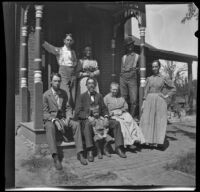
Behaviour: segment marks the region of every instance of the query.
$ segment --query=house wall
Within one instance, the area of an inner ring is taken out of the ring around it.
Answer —
[[[19,59],[20,52],[21,38],[22,40],[21,35],[21,25],[22,21],[21,21],[22,19],[20,11],[21,13],[20,5],[19,7],[16,3],[15,5],[15,94],[17,95],[19,94],[20,80],[20,71],[19,69],[20,67],[19,64],[20,66]]]
[[[95,59],[98,61],[100,71],[100,75],[98,79],[100,90],[104,97],[109,91],[109,87],[112,80],[112,59],[111,40],[113,36],[112,20],[108,14],[102,13],[102,18],[103,18],[101,22],[98,21],[89,28],[86,25],[86,29],[91,29],[91,35],[92,45],[94,52]],[[42,31],[43,39],[46,40],[54,45],[59,47],[63,45],[63,35],[68,32],[68,28],[63,26],[59,26],[59,23],[54,23],[52,19],[47,20],[51,12],[46,10],[43,17],[42,24]],[[33,98],[34,78],[34,58],[35,40],[34,31],[28,33],[28,88],[30,92],[30,111],[31,119],[32,121],[33,102]],[[43,91],[47,90],[49,86],[48,81],[48,64],[51,64],[51,71],[57,71],[58,69],[55,56],[48,53],[42,50],[43,56],[43,60],[45,57],[45,62],[43,61],[42,73],[43,75]],[[115,69],[115,73],[117,74],[116,81],[119,82],[119,76],[120,70],[121,58],[123,54],[123,47],[124,31],[123,27],[120,27],[117,32],[116,44]],[[78,56],[80,56],[83,48],[87,41],[77,34],[84,33],[84,31],[74,31],[74,37],[77,42],[74,46],[75,51],[76,51]],[[19,75],[15,77],[19,80]],[[76,26],[79,26],[79,23],[76,23]],[[64,31],[59,31],[60,28]],[[101,13],[99,13],[99,14],[101,18]],[[85,30],[85,35],[87,32]],[[19,69],[19,66],[16,68]]]

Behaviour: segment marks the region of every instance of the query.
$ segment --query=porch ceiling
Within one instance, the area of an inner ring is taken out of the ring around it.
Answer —
[[[64,5],[79,6],[84,6],[88,8],[95,8],[100,10],[105,11],[112,15],[115,15],[122,14],[125,10],[130,8],[138,11],[145,12],[145,3],[129,1],[123,1],[105,2],[55,2],[57,1],[53,2],[38,2],[32,1],[34,2],[20,2],[17,4],[26,5],[33,5],[37,4],[46,5],[56,5],[60,6]]]

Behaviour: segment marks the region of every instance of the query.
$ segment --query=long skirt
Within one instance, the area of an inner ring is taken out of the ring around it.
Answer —
[[[114,119],[120,122],[122,134],[124,139],[124,147],[128,146],[126,145],[130,145],[134,144],[135,141],[139,141],[141,144],[145,143],[145,140],[143,134],[141,130],[135,121],[132,117],[128,112],[124,112],[122,115],[118,116],[113,116],[112,119]]]
[[[152,93],[148,94],[144,104],[144,107],[140,122],[140,127],[144,135],[146,142],[152,144],[163,144],[164,142],[166,132],[167,122],[167,104],[165,100],[156,93]]]

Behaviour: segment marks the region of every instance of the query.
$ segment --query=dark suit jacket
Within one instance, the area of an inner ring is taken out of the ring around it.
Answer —
[[[76,107],[75,112],[76,118],[81,119],[83,120],[88,118],[90,115],[90,113],[91,99],[89,94],[87,90],[86,92],[85,92],[79,96]],[[102,95],[98,93],[96,93],[95,96],[94,104],[97,105],[99,105],[100,115],[101,116],[109,115],[108,110],[105,104],[104,103]]]
[[[68,103],[68,99],[67,94],[64,90],[60,89],[60,95],[59,93],[60,103],[60,108],[58,105],[53,94],[52,90],[50,89],[43,94],[43,117],[44,121],[50,120],[50,121],[54,118],[67,118],[72,117],[72,110]]]

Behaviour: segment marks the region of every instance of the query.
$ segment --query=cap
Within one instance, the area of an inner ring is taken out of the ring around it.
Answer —
[[[124,42],[125,46],[128,46],[135,43],[135,42],[132,37],[129,37],[125,38]]]

